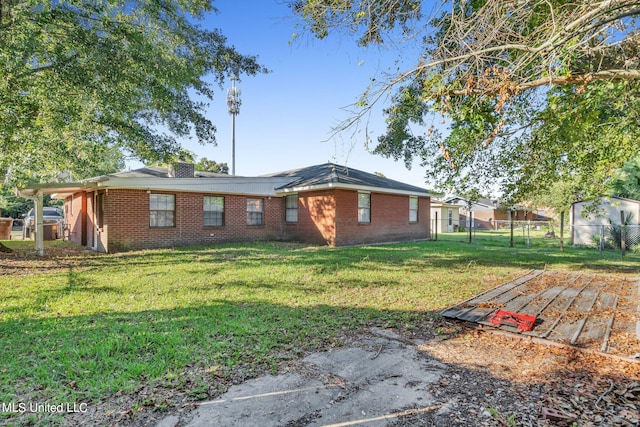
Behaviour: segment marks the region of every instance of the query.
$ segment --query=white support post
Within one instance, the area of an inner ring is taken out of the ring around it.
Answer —
[[[35,205],[35,213],[34,217],[35,221],[35,249],[38,256],[44,256],[44,252],[43,219],[43,195],[41,191],[36,192]]]

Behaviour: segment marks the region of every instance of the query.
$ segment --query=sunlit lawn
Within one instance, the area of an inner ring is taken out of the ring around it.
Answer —
[[[634,253],[621,260],[619,254],[569,248],[562,254],[556,247],[510,248],[505,244],[461,244],[459,235],[442,235],[438,242],[335,249],[284,243],[255,243],[134,252],[112,255],[76,254],[58,258],[44,269],[36,260],[19,272],[6,268],[0,275],[0,402],[33,401],[90,402],[120,391],[127,394],[144,383],[157,383],[167,387],[191,387],[194,398],[206,398],[206,390],[199,389],[196,381],[186,385],[181,375],[185,367],[196,368],[202,375],[223,378],[239,371],[248,376],[267,370],[276,371],[278,363],[335,341],[341,334],[371,325],[412,329],[444,308],[534,268],[595,271],[629,275],[638,274],[640,257]],[[29,242],[3,242],[9,246],[23,250]]]

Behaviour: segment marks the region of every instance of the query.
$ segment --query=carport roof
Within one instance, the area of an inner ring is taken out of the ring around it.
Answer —
[[[81,191],[85,191],[97,187],[97,183],[93,182],[74,182],[70,183],[45,183],[31,184],[27,187],[23,188],[19,188],[16,192],[18,196],[29,198],[36,196],[38,193],[49,194],[69,195]]]

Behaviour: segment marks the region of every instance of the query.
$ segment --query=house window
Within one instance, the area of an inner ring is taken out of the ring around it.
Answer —
[[[414,196],[410,196],[409,199],[409,222],[418,222],[418,198]]]
[[[371,197],[370,193],[358,193],[358,223],[371,223]]]
[[[259,226],[263,225],[263,199],[247,199],[247,225],[255,226]]]
[[[453,225],[453,211],[450,207],[448,210],[448,225],[451,226]]]
[[[171,227],[175,226],[175,195],[169,194],[150,194],[150,227]]]
[[[224,225],[224,197],[216,197],[204,196],[204,226],[215,226],[219,227]]]
[[[285,218],[286,222],[291,223],[298,223],[298,198],[297,193],[293,195],[287,195],[285,199]]]

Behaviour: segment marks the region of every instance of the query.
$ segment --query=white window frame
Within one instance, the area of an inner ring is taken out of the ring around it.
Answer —
[[[367,192],[358,192],[358,224],[371,224],[371,193]]]
[[[150,193],[149,198],[149,224],[150,228],[166,228],[175,227],[176,222],[175,220],[176,214],[175,194],[154,193]]]
[[[264,200],[260,198],[247,198],[247,225],[252,226],[264,226]]]
[[[225,198],[222,196],[203,196],[203,223],[205,227],[220,227],[224,226],[225,220]],[[216,203],[211,203],[215,200]],[[219,202],[221,199],[221,205]]]
[[[409,199],[409,222],[414,223],[418,223],[419,205],[418,197],[416,196],[410,196]]]
[[[285,223],[298,223],[298,194],[285,195]]]

